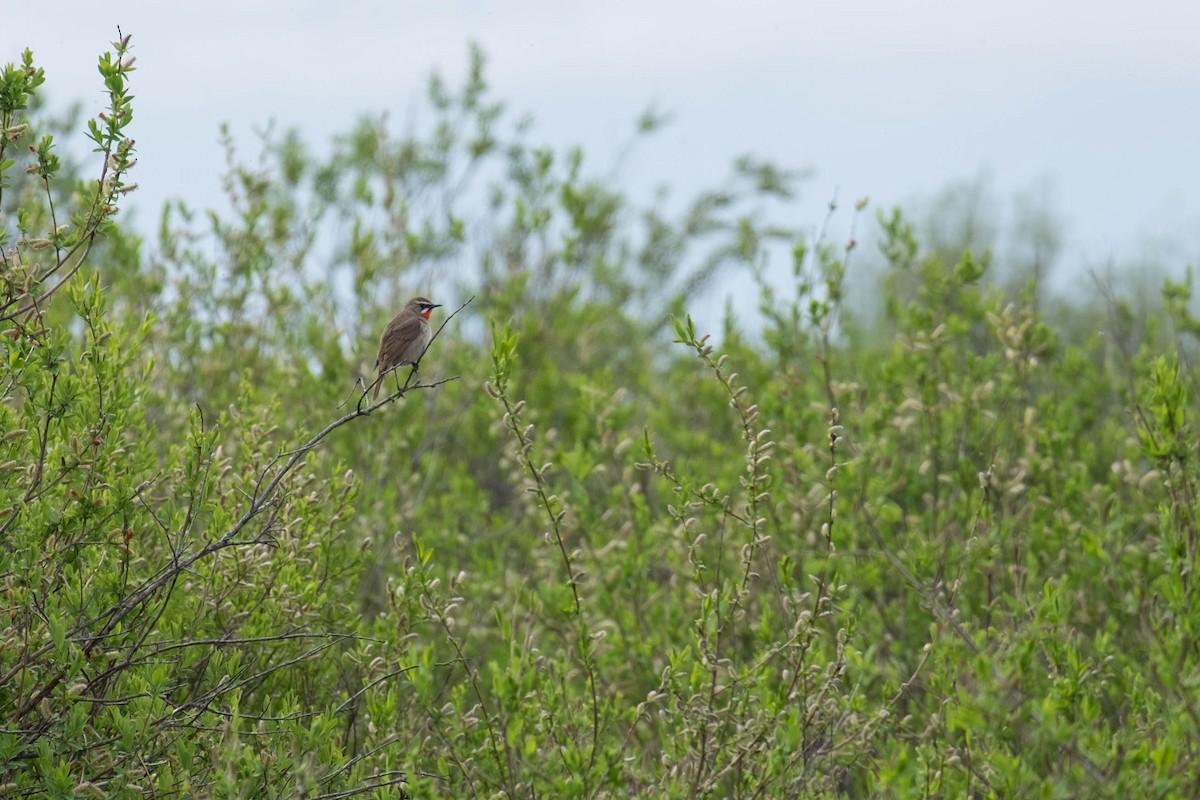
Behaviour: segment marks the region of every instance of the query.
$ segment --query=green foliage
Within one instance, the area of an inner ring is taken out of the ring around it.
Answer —
[[[0,291],[0,784],[11,794],[57,797],[459,797],[1194,796],[1200,790],[1195,595],[1199,525],[1191,278],[1164,286],[1165,319],[1138,316],[1124,303],[1055,305],[1033,284],[1006,291],[1003,260],[959,246],[944,229],[929,246],[901,210],[881,212],[881,317],[867,320],[846,309],[845,295],[862,287],[854,232],[845,244],[766,222],[794,194],[797,175],[747,158],[673,218],[593,173],[581,150],[542,146],[489,95],[478,50],[461,88],[430,80],[430,125],[397,139],[380,119],[362,120],[319,158],[292,132],[268,134],[256,167],[243,166],[229,136],[228,216],[171,204],[152,253],[115,218],[132,162],[129,38],[99,60],[110,108],[83,127],[98,152],[90,167],[58,161],[54,131],[34,103],[43,78],[30,53],[0,74],[0,206],[7,210]],[[448,306],[427,359],[377,406],[356,389],[386,318],[418,291]],[[758,289],[762,328],[695,319],[690,302],[722,272]],[[791,256],[790,290],[768,282],[767,264],[782,252]],[[660,124],[648,111],[638,135]]]

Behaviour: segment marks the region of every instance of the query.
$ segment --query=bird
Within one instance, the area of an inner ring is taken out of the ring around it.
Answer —
[[[432,340],[433,335],[429,320],[432,310],[442,306],[418,295],[409,301],[401,312],[390,321],[381,335],[376,365],[379,374],[373,385],[373,399],[377,399],[385,376],[390,371],[404,365],[412,365],[415,372],[422,356]]]

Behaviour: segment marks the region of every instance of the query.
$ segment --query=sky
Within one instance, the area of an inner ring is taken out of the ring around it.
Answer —
[[[532,114],[540,141],[582,147],[602,163],[627,141],[637,116],[651,104],[671,115],[672,123],[623,166],[622,181],[635,194],[665,183],[679,196],[720,183],[735,156],[748,153],[812,172],[796,214],[816,227],[835,193],[845,204],[869,196],[875,209],[918,202],[954,182],[984,177],[999,200],[1030,192],[1046,197],[1066,225],[1063,259],[1072,270],[1135,261],[1149,250],[1194,264],[1200,247],[1200,4],[1173,0],[1019,0],[989,4],[924,0],[743,0],[737,3],[694,0],[576,2],[454,0],[369,2],[217,0],[186,4],[147,0],[101,3],[60,0],[51,16],[40,2],[11,2],[0,29],[4,63],[29,46],[48,75],[44,89],[54,103],[80,99],[90,113],[103,108],[96,59],[120,29],[132,35],[138,70],[133,76],[139,220],[151,230],[164,200],[181,197],[194,207],[219,206],[223,161],[217,131],[226,122],[246,152],[253,152],[253,131],[272,119],[282,128],[297,126],[310,144],[327,141],[362,114],[386,112],[399,121],[419,107],[429,73],[436,68],[452,81],[466,71],[468,42],[478,42],[486,53],[491,90],[513,110]]]

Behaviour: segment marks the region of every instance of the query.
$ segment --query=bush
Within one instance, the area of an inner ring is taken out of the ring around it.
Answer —
[[[133,160],[128,37],[99,61],[111,107],[86,129],[97,150],[93,181],[60,162],[36,94],[44,78],[29,54],[2,74],[2,236],[0,518],[4,645],[0,650],[0,765],[9,794],[50,796],[391,797],[1193,796],[1198,786],[1193,603],[1197,525],[1190,280],[1166,285],[1163,317],[1106,317],[1100,303],[1048,304],[1034,284],[1012,290],[988,254],[924,249],[902,211],[880,213],[882,318],[855,317],[842,299],[861,279],[854,238],[842,245],[767,222],[786,210],[796,175],[743,158],[729,180],[672,217],[592,175],[581,152],[537,145],[488,93],[479,52],[463,88],[430,81],[431,127],[396,140],[380,120],[363,120],[319,160],[293,131],[266,138],[257,168],[244,167],[230,138],[230,213],[197,215],[181,201],[167,208],[153,253],[117,221]],[[356,388],[386,317],[417,292],[442,300],[451,313],[421,369],[376,407]],[[720,274],[735,274],[761,295],[761,328],[689,317],[689,303]],[[790,248],[792,293],[767,284],[765,264]]]

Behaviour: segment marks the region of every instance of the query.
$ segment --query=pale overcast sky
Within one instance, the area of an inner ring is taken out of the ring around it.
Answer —
[[[999,3],[888,0],[699,2],[695,0],[592,2],[306,2],[213,0],[186,4],[148,0],[102,3],[62,1],[52,5],[17,1],[5,10],[0,36],[6,63],[30,46],[48,78],[45,89],[56,103],[78,98],[95,111],[103,98],[94,60],[120,28],[133,36],[139,70],[134,76],[140,219],[151,226],[163,199],[180,196],[196,207],[219,202],[218,125],[229,121],[245,152],[253,152],[252,129],[272,118],[282,127],[299,126],[308,143],[324,143],[362,113],[389,112],[395,121],[418,109],[427,76],[436,67],[453,80],[465,70],[468,41],[479,41],[489,58],[488,76],[495,96],[535,118],[537,138],[561,146],[582,143],[589,157],[607,164],[642,110],[652,102],[674,116],[670,126],[636,155],[623,177],[632,189],[669,183],[678,197],[721,180],[734,156],[750,151],[788,166],[813,168],[801,213],[815,226],[835,188],[845,204],[868,194],[875,209],[932,194],[949,182],[987,173],[999,198],[1046,185],[1068,226],[1066,262],[1097,266],[1134,257],[1148,240],[1173,242],[1180,258],[1195,260],[1200,244],[1200,3],[1175,0],[1021,0]]]

